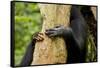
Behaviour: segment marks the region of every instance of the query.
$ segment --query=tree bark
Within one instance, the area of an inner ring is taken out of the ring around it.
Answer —
[[[66,63],[67,58],[67,54],[66,45],[62,37],[56,37],[50,38],[44,34],[44,40],[40,42],[36,42],[35,47],[34,53],[33,56],[33,63],[32,61],[31,65],[36,65],[49,64],[64,63]],[[65,25],[63,26],[68,27],[69,25],[70,10],[71,6],[69,5],[64,5],[48,4],[39,4],[41,14],[43,18],[43,23],[41,32],[44,33],[46,29],[54,28],[56,26],[61,25]]]

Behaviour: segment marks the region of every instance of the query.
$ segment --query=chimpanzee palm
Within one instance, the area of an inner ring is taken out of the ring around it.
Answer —
[[[46,35],[51,38],[52,37],[59,37],[59,36],[64,38],[65,41],[68,46],[67,45],[68,54],[68,58],[66,57],[68,60],[65,62],[70,63],[81,63],[85,61],[85,56],[86,52],[85,52],[86,50],[85,49],[87,34],[87,26],[85,21],[78,7],[76,6],[72,6],[71,10],[70,25],[70,26],[65,28],[64,26],[60,25],[61,26],[56,26],[56,27],[51,29],[47,29],[45,32]],[[29,66],[33,60],[33,54],[36,41],[40,41],[43,40],[42,35],[42,33],[38,33],[36,34],[35,35],[33,39],[32,37],[32,40],[26,51],[26,52],[20,65],[21,66]]]

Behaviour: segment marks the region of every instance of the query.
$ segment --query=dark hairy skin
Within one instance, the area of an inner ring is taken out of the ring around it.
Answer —
[[[33,61],[33,55],[35,46],[34,46],[37,40],[38,42],[43,40],[42,36],[43,34],[38,32],[36,33],[32,36],[32,40],[28,46],[26,50],[25,54],[19,66],[30,66],[32,61]]]
[[[47,29],[45,33],[48,37],[58,37],[60,36],[64,38],[66,45],[69,45],[67,46],[68,54],[68,58],[66,59],[69,59],[65,62],[70,63],[81,63],[85,62],[85,54],[86,54],[85,50],[86,52],[85,48],[86,44],[87,32],[87,26],[85,21],[78,7],[76,6],[72,6],[71,13],[70,22],[70,26],[65,28],[64,26],[60,25],[61,26],[56,26],[56,27],[51,29]],[[20,65],[21,66],[28,66],[30,65],[32,61],[34,61],[33,59],[34,47],[36,40],[38,41],[41,40],[39,41],[43,40],[42,38],[43,37],[38,35],[34,38],[33,39],[31,43],[28,47],[25,55],[24,56],[24,57]],[[41,39],[37,39],[39,38],[41,38]],[[37,36],[38,38],[36,38]]]

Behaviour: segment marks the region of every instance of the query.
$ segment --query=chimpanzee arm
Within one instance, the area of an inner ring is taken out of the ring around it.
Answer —
[[[27,48],[24,56],[20,64],[20,66],[30,66],[33,60],[33,55],[36,41],[38,41],[38,42],[43,40],[43,34],[38,32],[33,35],[35,36],[32,36],[32,40],[30,44],[29,44]]]
[[[28,46],[26,50],[25,54],[21,62],[20,66],[29,66],[31,63],[33,59],[33,55],[34,49],[35,45],[34,47],[35,43],[36,42],[31,42]]]
[[[65,37],[64,38],[66,42],[66,43],[68,46],[67,45],[68,53],[68,63],[76,63],[80,62],[80,63],[85,61],[85,58],[86,54],[85,56],[86,51],[85,53],[86,49],[85,51],[86,47],[85,49],[86,41],[86,35],[87,31],[86,33],[86,27],[82,25],[84,24],[80,24],[83,22],[86,23],[80,19],[76,19],[71,22],[72,24],[71,23],[71,28],[69,27],[66,31],[68,32],[64,34],[67,34],[63,36]]]
[[[67,46],[68,52],[68,59],[67,63],[73,63],[84,62],[85,56],[85,50],[86,36],[87,31],[86,30],[87,26],[85,21],[78,8],[76,7],[78,6],[73,6],[71,10],[71,19],[70,17],[71,21],[69,22],[71,22],[69,27],[66,27],[66,28],[62,26],[58,26],[52,29],[50,29],[46,30],[46,34],[50,37],[55,37],[59,36],[60,38],[60,36],[64,38],[66,43],[66,45],[69,45]]]
[[[67,32],[70,32],[70,36],[68,38],[67,36],[65,37],[70,39],[70,40],[69,44],[70,42],[69,46],[67,46],[69,50],[69,54],[68,61],[70,63],[74,63],[81,62],[79,63],[84,62],[85,62],[86,51],[85,53],[86,49],[85,47],[86,47],[87,32],[87,26],[86,22],[81,13],[78,7],[77,6],[73,6],[71,12],[71,20],[72,18],[71,23],[69,30],[71,30]]]

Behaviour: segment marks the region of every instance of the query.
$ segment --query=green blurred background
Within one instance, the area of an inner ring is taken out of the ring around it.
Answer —
[[[21,61],[23,56],[24,56],[26,49],[31,40],[32,36],[35,32],[39,32],[41,30],[42,26],[42,19],[39,8],[37,3],[34,3],[30,2],[32,3],[24,2],[15,2],[15,58],[14,56],[15,60],[15,66],[18,66],[19,65]],[[90,32],[88,32],[88,37],[86,50],[87,54],[86,57],[86,62],[90,62],[97,61],[96,52],[97,54],[95,46],[93,39],[94,38]],[[78,7],[82,8],[81,6]]]
[[[19,64],[22,59],[23,56],[27,47],[31,40],[32,34],[34,34],[36,32],[40,31],[42,23],[42,19],[40,13],[39,8],[37,3],[33,3],[19,2],[15,2],[15,58],[14,56],[15,60],[15,66]]]

